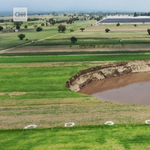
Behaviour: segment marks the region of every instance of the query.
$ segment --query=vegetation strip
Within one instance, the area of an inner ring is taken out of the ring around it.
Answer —
[[[61,149],[70,149],[74,150],[81,149],[108,149],[130,149],[134,150],[139,149],[146,149],[149,147],[150,131],[149,125],[130,124],[126,124],[120,125],[114,124],[116,125],[110,126],[106,125],[82,126],[79,127],[77,126],[69,128],[64,127],[60,127],[45,129],[30,129],[8,130],[0,130],[0,134],[1,142],[0,144],[1,150],[13,150],[20,149],[20,147],[22,147],[29,150],[34,149],[38,150],[43,149],[43,150],[50,149],[60,150]]]
[[[150,54],[134,54],[132,55],[89,55],[83,56],[85,55],[79,56],[42,56],[34,56],[18,57],[1,57],[0,62],[1,63],[25,63],[42,62],[70,62],[87,61],[122,61],[144,59],[150,59]]]
[[[78,51],[74,52],[43,52],[27,53],[6,53],[0,54],[0,56],[37,56],[52,55],[79,55],[84,54],[82,55],[87,54],[139,54],[146,53],[150,53],[150,50],[146,50],[132,51],[127,51],[129,50],[125,51],[117,51],[113,50],[115,51],[82,51],[76,52]]]

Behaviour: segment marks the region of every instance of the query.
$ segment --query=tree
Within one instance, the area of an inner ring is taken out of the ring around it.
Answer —
[[[138,25],[134,24],[135,27]]]
[[[61,32],[65,32],[66,28],[66,26],[65,25],[61,25],[61,23],[58,27],[58,31]]]
[[[43,30],[41,27],[37,27],[36,31],[39,32]]]
[[[70,32],[74,32],[74,30],[72,29],[70,29]]]
[[[25,24],[24,28],[28,28],[27,24],[26,26]]]
[[[120,26],[120,23],[117,23],[116,26]]]
[[[16,29],[18,29],[19,31],[20,27],[19,24],[18,26],[17,24]]]
[[[19,30],[21,26],[23,23],[24,22],[14,22],[14,27],[15,25],[17,30],[18,29]]]
[[[54,20],[55,19],[51,18],[50,17],[49,22]]]
[[[24,37],[25,39],[25,34],[20,34],[17,36],[21,39],[19,40],[23,40]]]
[[[150,35],[150,29],[147,29],[148,34]]]
[[[2,25],[1,27],[0,25],[0,31],[4,30],[3,29]]]
[[[20,26],[24,23],[22,22],[13,22],[14,24],[14,26]]]
[[[105,29],[105,31],[107,34],[110,30],[111,29]]]
[[[83,33],[83,30],[85,30],[85,28],[80,28],[80,29]]]
[[[44,22],[43,24],[42,22],[41,26],[45,26]]]
[[[135,17],[139,16],[138,15],[135,11],[134,16]]]
[[[56,23],[56,21],[54,20],[50,22],[50,24],[55,25]]]
[[[77,37],[76,39],[74,36],[69,39],[74,43],[77,41]]]
[[[49,21],[50,24],[55,25],[56,21],[52,18],[50,18]]]
[[[65,22],[68,24],[72,24],[74,22],[72,21],[74,20],[70,19]]]

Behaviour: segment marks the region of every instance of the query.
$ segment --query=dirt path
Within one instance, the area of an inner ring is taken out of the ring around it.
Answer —
[[[102,48],[51,48],[47,46],[43,47],[45,46],[27,46],[29,47],[18,48],[14,48],[7,50],[4,51],[4,53],[29,53],[44,52],[74,52],[89,51],[94,51],[92,52],[97,51],[121,51],[125,50],[123,51],[127,50],[130,51],[139,50],[143,51],[141,50],[150,50],[150,47],[148,46],[140,47],[136,46],[130,47],[124,47],[104,48],[100,47]],[[1,50],[0,52],[1,54]]]
[[[26,43],[21,45],[10,48],[6,49],[0,51],[0,54],[5,53],[11,50],[13,50],[20,47],[21,46],[31,45],[33,43],[29,42],[31,43]],[[59,34],[55,34],[55,35],[41,39],[40,39],[34,42],[36,42],[43,41],[47,39],[51,38],[58,35]]]

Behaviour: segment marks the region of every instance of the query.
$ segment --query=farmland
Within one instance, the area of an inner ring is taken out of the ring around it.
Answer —
[[[148,139],[150,138],[148,125],[144,125],[146,120],[150,118],[150,106],[142,105],[116,103],[103,101],[97,99],[89,95],[77,93],[65,87],[65,83],[73,76],[80,71],[92,67],[104,64],[141,59],[150,59],[150,37],[147,33],[147,28],[149,28],[149,24],[138,24],[136,28],[131,24],[123,24],[118,27],[115,25],[105,25],[95,26],[90,24],[95,23],[94,19],[84,21],[76,21],[72,24],[63,23],[68,29],[63,33],[59,33],[57,28],[58,24],[46,26],[43,27],[43,31],[37,33],[33,25],[26,29],[22,28],[18,31],[25,34],[28,40],[21,40],[16,36],[20,33],[1,33],[0,36],[1,41],[0,67],[1,72],[0,77],[0,119],[1,117],[0,127],[1,149],[12,149],[30,149],[53,149],[138,149],[136,148],[145,149],[149,146]],[[23,128],[29,124],[36,124],[39,129],[24,130]],[[64,128],[64,124],[71,121],[75,122],[76,126],[72,128]],[[116,123],[113,127],[103,125],[107,120],[111,120]],[[74,44],[69,40],[74,35],[78,40]],[[104,30],[109,27],[111,31],[107,34]],[[79,30],[82,26],[86,29],[83,32]],[[34,22],[39,26],[43,22]],[[123,39],[123,43],[119,43],[119,39]],[[30,43],[31,40],[35,40],[35,43]],[[74,29],[74,32],[70,32],[70,29]],[[8,49],[5,53],[2,51]]]

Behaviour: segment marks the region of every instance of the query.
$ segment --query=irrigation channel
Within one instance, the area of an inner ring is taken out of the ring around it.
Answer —
[[[125,103],[134,104],[150,105],[150,73],[132,73],[134,74],[129,74],[127,75],[114,77],[98,81],[93,81],[88,84],[79,91],[81,93],[88,94],[93,96],[101,100],[108,101]]]

